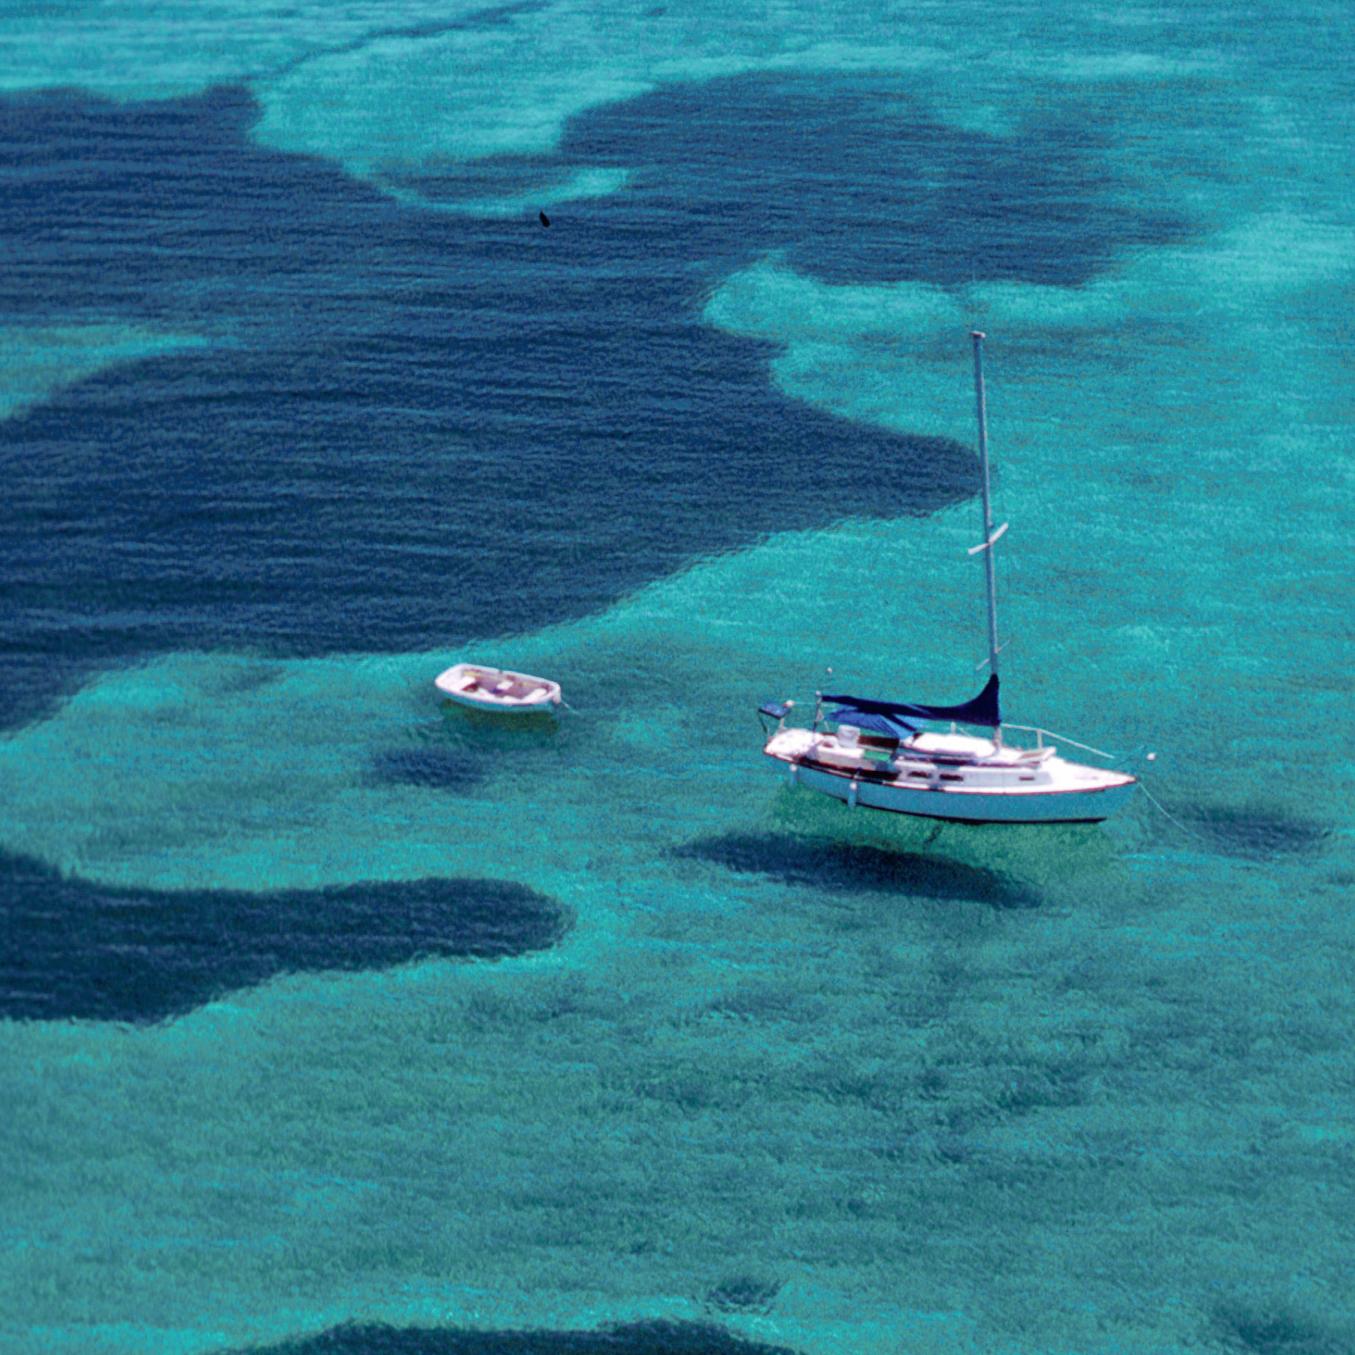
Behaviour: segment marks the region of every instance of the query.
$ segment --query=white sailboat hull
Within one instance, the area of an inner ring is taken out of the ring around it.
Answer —
[[[1132,795],[1133,784],[1083,791],[969,791],[945,789],[916,789],[866,781],[854,783],[849,776],[801,766],[796,768],[794,782],[852,805],[926,818],[974,824],[995,823],[1017,824],[1099,822],[1113,814]]]
[[[913,758],[882,766],[854,757],[852,750],[838,747],[831,735],[816,735],[807,730],[792,728],[775,733],[763,752],[786,765],[790,783],[836,798],[850,806],[969,824],[1097,823],[1117,812],[1131,797],[1137,781],[1127,774],[1071,763],[1051,754],[1036,763],[1024,762],[1020,750],[1002,750],[990,761],[931,763]]]

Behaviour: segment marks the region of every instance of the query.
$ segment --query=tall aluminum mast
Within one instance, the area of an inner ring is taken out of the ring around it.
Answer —
[[[971,550],[970,554],[984,552],[989,652],[988,662],[990,673],[995,675],[998,670],[999,645],[997,627],[994,554],[993,547],[1006,528],[1005,523],[995,531],[992,512],[989,461],[987,441],[985,393],[982,360],[982,344],[987,335],[977,330],[972,332],[974,359],[974,371],[978,432],[978,446],[982,478],[982,502],[984,533],[983,543]]]

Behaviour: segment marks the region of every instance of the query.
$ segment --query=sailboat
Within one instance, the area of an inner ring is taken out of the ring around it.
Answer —
[[[1034,727],[1005,724],[1001,718],[994,550],[1009,525],[993,526],[982,355],[983,332],[972,332],[984,537],[969,553],[984,556],[987,603],[988,679],[973,699],[956,705],[933,705],[819,692],[812,727],[786,725],[795,702],[766,703],[758,714],[776,722],[762,751],[785,766],[791,783],[860,807],[969,824],[1100,822],[1123,806],[1133,793],[1137,778],[1121,770],[1067,760],[1049,740],[1056,738],[1109,763],[1112,755]],[[1023,746],[1007,741],[1008,730],[1028,736]]]

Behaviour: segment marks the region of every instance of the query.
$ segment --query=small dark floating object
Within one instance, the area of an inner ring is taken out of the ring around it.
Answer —
[[[551,223],[549,218],[544,211],[539,211],[538,215],[540,223],[544,227],[549,227]]]

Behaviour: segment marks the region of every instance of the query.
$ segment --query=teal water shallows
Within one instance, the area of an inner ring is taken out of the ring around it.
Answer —
[[[318,13],[239,0],[178,28],[168,8],[104,4],[96,46],[82,5],[1,18],[8,363],[0,443],[11,511],[0,520],[3,914],[0,1345],[18,1351],[681,1351],[1342,1352],[1355,1348],[1346,1272],[1355,1236],[1347,530],[1354,109],[1339,49],[1344,12],[1168,6],[1091,19],[1079,7],[745,8],[577,3],[512,7],[340,4]],[[981,648],[967,329],[989,331],[989,402],[1004,544],[1005,685],[1012,718],[1161,754],[1149,784],[1181,826],[1143,802],[1106,829],[987,830],[875,820],[790,789],[760,762],[754,705],[834,681],[935,702],[970,696]],[[432,675],[462,653],[559,677],[575,710],[557,726],[511,730],[431,702]]]

